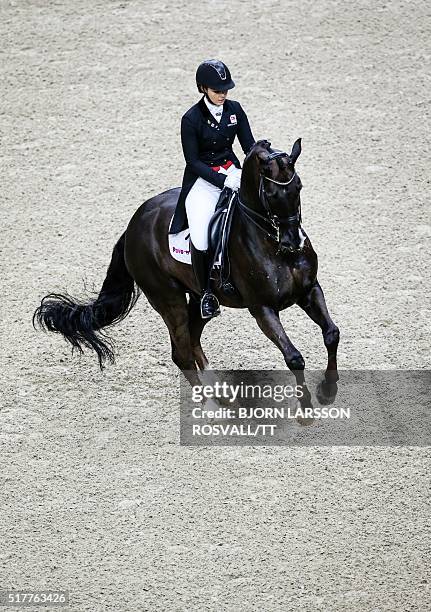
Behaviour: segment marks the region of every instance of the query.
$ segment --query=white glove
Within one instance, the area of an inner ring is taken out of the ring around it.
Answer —
[[[240,186],[241,178],[241,173],[242,173],[241,169],[236,169],[232,171],[227,175],[224,183],[224,187],[227,187],[235,191],[239,190]]]

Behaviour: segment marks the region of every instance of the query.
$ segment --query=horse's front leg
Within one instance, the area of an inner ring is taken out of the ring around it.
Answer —
[[[305,364],[304,360],[301,354],[298,350],[292,343],[286,333],[279,318],[278,312],[266,306],[258,306],[254,307],[250,307],[249,311],[256,320],[260,328],[264,333],[279,349],[282,353],[287,366],[293,373],[296,380],[296,384],[301,387],[303,393],[301,399],[299,400],[302,407],[311,406],[311,395],[305,382],[304,370]]]
[[[313,321],[319,325],[322,331],[325,346],[327,350],[328,360],[325,376],[328,383],[336,383],[339,379],[337,368],[337,351],[340,333],[338,328],[330,317],[327,307],[323,292],[318,282],[316,281],[304,298],[297,303],[307,314]]]
[[[249,311],[256,320],[260,328],[263,332],[279,349],[282,353],[286,363],[290,370],[295,371],[300,371],[304,370],[305,364],[303,357],[296,347],[292,343],[286,333],[279,318],[278,312],[266,306],[257,306],[249,308]]]

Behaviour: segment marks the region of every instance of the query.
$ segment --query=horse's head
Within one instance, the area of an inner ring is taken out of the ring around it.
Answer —
[[[301,250],[305,240],[305,236],[302,232],[300,226],[301,221],[300,192],[302,185],[299,177],[295,170],[295,163],[301,152],[301,139],[298,139],[294,144],[290,155],[282,151],[271,148],[271,143],[266,140],[261,140],[255,143],[244,161],[243,178],[241,185],[241,196],[253,205],[254,210],[259,205],[274,224],[279,226],[279,249],[284,252],[295,252]]]

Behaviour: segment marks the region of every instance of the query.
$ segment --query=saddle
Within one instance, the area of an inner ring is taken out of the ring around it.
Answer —
[[[237,194],[228,188],[224,188],[221,193],[208,228],[208,245],[210,268],[212,275],[217,268],[219,273],[211,276],[212,279],[217,282],[219,288],[226,293],[234,293],[236,290],[233,284],[230,280],[230,263],[228,249],[228,245],[234,209],[237,199]]]
[[[237,194],[228,188],[224,188],[221,193],[208,228],[208,251],[211,275],[211,279],[216,282],[218,287],[226,293],[232,293],[236,291],[234,285],[229,281],[230,273],[230,264],[228,250],[228,244],[234,210],[238,200]],[[190,234],[188,227],[180,232],[175,234],[168,233],[168,237],[169,249],[172,257],[178,261],[186,264],[191,265]],[[169,229],[172,223],[172,218],[169,227]]]

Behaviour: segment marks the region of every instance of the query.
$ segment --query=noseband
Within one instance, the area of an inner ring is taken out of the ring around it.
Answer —
[[[288,186],[294,179],[297,175],[295,171],[292,176],[287,182],[278,181],[260,173],[259,180],[259,200],[263,207],[266,214],[262,215],[245,205],[238,196],[238,201],[243,212],[250,221],[251,221],[265,233],[267,237],[275,241],[278,245],[277,253],[288,251],[293,252],[298,252],[302,250],[302,243],[299,249],[287,249],[281,244],[280,235],[280,225],[296,225],[300,226],[302,220],[301,209],[301,204],[299,204],[298,211],[293,215],[281,218],[274,214],[271,210],[264,184],[264,179],[281,186]],[[283,157],[289,157],[284,151],[274,151],[269,156],[268,160],[271,160]],[[264,221],[270,225],[269,231],[250,215],[250,213],[259,219]]]

